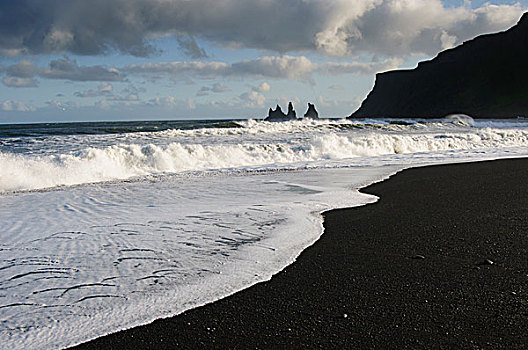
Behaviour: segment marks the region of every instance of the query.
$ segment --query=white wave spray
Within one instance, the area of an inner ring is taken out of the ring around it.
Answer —
[[[328,131],[321,133],[318,129],[304,126],[305,130],[292,134],[290,128],[285,132],[278,132],[272,137],[263,138],[264,143],[259,143],[254,139],[237,136],[237,142],[233,143],[232,136],[226,135],[210,140],[205,138],[202,143],[196,143],[197,139],[193,138],[194,143],[170,142],[166,144],[117,144],[105,147],[89,147],[73,152],[37,156],[0,152],[0,192],[36,189],[122,179],[156,174],[225,169],[239,170],[262,169],[281,169],[301,166],[305,167],[311,162],[337,161],[360,157],[373,157],[381,155],[468,149],[467,150],[528,146],[528,130],[521,129],[464,128],[460,131],[441,132],[427,127],[417,131],[411,127],[394,126],[376,130],[369,129]],[[395,127],[401,128],[398,132],[393,131]],[[274,131],[279,127],[272,125]]]

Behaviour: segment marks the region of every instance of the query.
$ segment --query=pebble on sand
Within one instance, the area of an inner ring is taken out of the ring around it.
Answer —
[[[495,262],[489,259],[486,259],[477,264],[480,265],[493,265],[494,263]]]

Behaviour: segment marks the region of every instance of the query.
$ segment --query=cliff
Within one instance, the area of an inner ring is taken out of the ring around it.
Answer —
[[[360,108],[349,117],[354,118],[376,117],[411,118],[440,118],[449,114],[460,113],[469,115],[476,118],[514,118],[519,116],[528,117],[528,13],[525,13],[517,25],[504,32],[479,36],[456,47],[439,53],[437,57],[429,61],[420,62],[416,68],[411,70],[397,70],[377,74],[374,88],[363,102]]]

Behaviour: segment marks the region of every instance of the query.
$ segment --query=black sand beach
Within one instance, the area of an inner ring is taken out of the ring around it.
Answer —
[[[239,349],[320,348],[522,348],[528,345],[528,159],[519,159],[410,169],[398,174],[387,181],[364,188],[363,192],[375,194],[381,198],[377,203],[357,208],[325,212],[325,232],[319,241],[302,253],[296,262],[267,282],[258,284],[222,300],[184,313],[175,317],[100,338],[78,347],[82,349],[154,349],[177,348],[185,349],[234,348]]]

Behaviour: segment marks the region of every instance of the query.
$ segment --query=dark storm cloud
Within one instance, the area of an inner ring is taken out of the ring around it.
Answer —
[[[0,2],[0,48],[5,55],[71,52],[76,54],[87,55],[100,54],[109,48],[113,48],[136,55],[146,55],[152,52],[153,48],[146,42],[146,35],[150,34],[147,24],[156,22],[147,16],[154,14],[150,11],[143,11],[143,7],[148,7],[148,1],[126,0],[113,1],[93,0],[49,0],[45,1],[33,0],[8,0]]]
[[[37,78],[56,79],[60,80],[77,81],[122,81],[124,77],[122,73],[116,68],[99,65],[91,66],[79,66],[75,60],[71,60],[67,56],[59,59],[51,61],[47,67],[40,68],[36,65],[28,61],[22,60],[14,65],[0,67],[0,73],[7,75],[1,80],[4,85],[10,87],[34,87],[38,86]]]
[[[39,75],[44,78],[51,79],[60,79],[74,81],[119,81],[123,80],[123,76],[117,68],[103,66],[99,65],[93,66],[79,66],[76,61],[68,58],[63,58],[51,61],[48,67],[39,69]]]
[[[481,33],[504,29],[516,22],[525,8],[519,4],[495,6],[487,3],[475,10],[467,6],[446,8],[440,0],[269,0],[192,0],[5,0],[0,2],[0,54],[7,56],[23,54],[60,53],[67,52],[83,55],[95,55],[114,50],[138,56],[146,56],[156,51],[151,40],[163,36],[176,36],[183,51],[193,57],[198,58],[206,55],[193,38],[200,38],[222,46],[264,49],[282,53],[291,52],[318,51],[331,56],[347,56],[365,52],[390,56],[418,53],[433,53]]]

